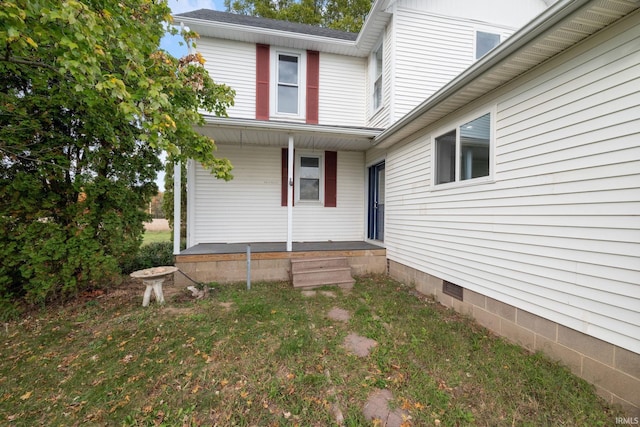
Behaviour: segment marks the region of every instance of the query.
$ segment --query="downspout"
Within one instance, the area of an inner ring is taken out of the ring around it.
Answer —
[[[177,161],[174,165],[174,222],[173,220],[174,228],[174,233],[173,238],[174,242],[173,247],[173,255],[179,255],[180,251],[181,211],[181,162]]]
[[[293,218],[293,179],[294,157],[294,140],[292,135],[288,135],[288,155],[287,198],[287,234],[286,251],[291,253],[292,249]]]

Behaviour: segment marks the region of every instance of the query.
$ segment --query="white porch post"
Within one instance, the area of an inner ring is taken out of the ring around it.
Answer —
[[[173,254],[177,256],[180,252],[181,209],[181,161],[174,162],[174,222],[173,220],[174,228],[174,235]]]
[[[292,249],[293,220],[293,181],[294,159],[294,140],[292,135],[289,135],[288,142],[288,171],[287,184],[288,182],[287,191],[287,235],[286,250],[291,253]]]

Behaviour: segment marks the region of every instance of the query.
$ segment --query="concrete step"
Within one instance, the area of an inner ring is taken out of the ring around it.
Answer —
[[[300,260],[292,260],[291,266],[292,276],[292,281],[294,288],[303,289],[309,289],[329,285],[337,285],[345,289],[351,289],[355,281],[351,275],[351,269],[348,265],[348,260],[343,257],[341,258],[324,258]]]

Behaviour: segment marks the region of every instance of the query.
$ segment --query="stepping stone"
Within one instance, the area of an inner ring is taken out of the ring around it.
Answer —
[[[363,409],[363,414],[368,421],[379,420],[381,424],[375,424],[384,427],[400,427],[403,422],[403,416],[407,418],[407,413],[399,408],[392,411],[389,407],[389,402],[394,399],[391,391],[387,389],[383,389],[381,390],[377,390],[371,393],[368,398]]]
[[[350,333],[344,340],[343,345],[348,351],[360,357],[367,357],[369,354],[371,349],[377,346],[379,344],[374,340],[360,336],[354,333]]]
[[[350,319],[350,314],[349,312],[345,310],[340,308],[334,307],[329,311],[327,315],[329,319],[337,321],[346,322]]]
[[[336,298],[337,296],[334,292],[330,291],[320,291],[320,294],[326,297],[332,298]]]

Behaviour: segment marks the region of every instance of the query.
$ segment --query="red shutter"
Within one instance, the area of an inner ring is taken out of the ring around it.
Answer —
[[[318,124],[319,85],[319,51],[307,51],[307,72],[306,105],[306,123],[313,124]]]
[[[325,151],[325,188],[324,190],[325,196],[324,207],[337,207],[337,152],[333,151]]]
[[[282,148],[281,161],[281,206],[287,206],[288,194],[288,148]],[[294,202],[291,204],[294,205]]]
[[[270,60],[269,45],[256,44],[256,120],[269,120],[269,95],[270,77],[269,64]]]

